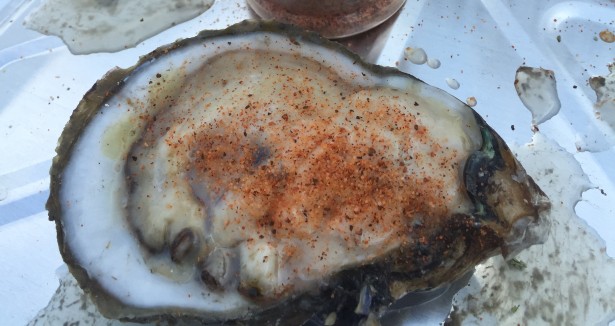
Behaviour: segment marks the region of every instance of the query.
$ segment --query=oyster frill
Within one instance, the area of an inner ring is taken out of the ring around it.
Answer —
[[[75,110],[62,135],[51,172],[50,218],[56,221],[61,254],[76,278],[106,317],[139,321],[185,318],[207,323],[232,320],[299,323],[311,318],[323,318],[333,312],[345,323],[357,322],[366,315],[380,316],[391,303],[410,291],[435,287],[461,276],[485,258],[500,253],[506,255],[540,241],[545,225],[540,216],[550,204],[498,135],[469,107],[445,92],[397,70],[367,64],[342,47],[312,34],[274,23],[245,22],[221,31],[208,31],[151,52],[130,69],[114,69],[94,85]]]

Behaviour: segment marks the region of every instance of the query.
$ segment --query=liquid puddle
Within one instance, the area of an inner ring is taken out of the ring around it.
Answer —
[[[115,52],[128,48],[134,47],[142,41],[169,28],[193,18],[206,11],[213,4],[213,0],[189,0],[179,1],[153,0],[146,1],[128,0],[99,0],[95,1],[73,0],[47,0],[26,18],[24,25],[28,28],[47,35],[59,36],[66,44],[73,54],[85,54],[101,52]]]

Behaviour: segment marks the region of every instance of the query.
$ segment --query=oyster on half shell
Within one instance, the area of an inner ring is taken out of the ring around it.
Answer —
[[[341,46],[289,26],[263,22],[245,22],[221,31],[208,31],[149,53],[131,68],[113,70],[95,84],[75,110],[61,137],[51,172],[50,218],[56,221],[60,250],[69,269],[106,317],[138,321],[185,318],[201,322],[240,321],[299,324],[311,318],[323,318],[333,312],[343,324],[381,316],[389,305],[409,291],[430,288],[452,281],[489,256],[512,253],[540,241],[545,232],[542,213],[550,208],[547,198],[524,171],[500,137],[473,110],[449,94],[397,70],[367,64]]]

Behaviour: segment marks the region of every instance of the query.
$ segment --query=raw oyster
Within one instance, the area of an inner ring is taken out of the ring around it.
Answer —
[[[391,303],[410,291],[435,287],[461,276],[485,258],[500,253],[508,255],[542,240],[546,223],[540,217],[549,207],[548,199],[524,171],[499,136],[469,107],[445,92],[397,70],[367,64],[337,44],[288,26],[267,22],[245,22],[221,31],[208,31],[157,50],[145,56],[132,68],[113,70],[95,84],[75,110],[61,137],[51,172],[50,218],[56,221],[60,250],[70,270],[106,317],[137,321],[191,319],[201,322],[241,321],[299,324],[311,318],[335,317],[345,324],[380,317]]]

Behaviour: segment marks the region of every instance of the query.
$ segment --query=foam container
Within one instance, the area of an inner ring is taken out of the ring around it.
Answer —
[[[593,75],[608,75],[607,64],[615,62],[615,43],[606,43],[597,36],[604,29],[615,31],[615,1],[558,1],[514,0],[444,1],[408,0],[400,12],[378,28],[355,37],[340,40],[368,61],[385,66],[394,66],[451,93],[463,101],[470,96],[478,100],[475,108],[509,144],[523,144],[532,140],[531,115],[524,107],[514,89],[515,70],[522,65],[547,68],[554,71],[557,81],[557,89],[562,106],[560,113],[540,126],[540,131],[574,155],[595,188],[586,192],[576,208],[577,213],[602,239],[608,255],[615,257],[615,152],[608,140],[614,133],[597,122],[593,109],[596,97],[587,80]],[[73,56],[57,37],[45,36],[22,27],[23,19],[38,5],[38,1],[16,0],[0,0],[0,152],[0,314],[0,319],[4,325],[24,325],[46,305],[58,286],[55,270],[62,265],[55,238],[55,224],[48,221],[44,205],[49,193],[49,171],[57,140],[71,113],[87,90],[106,72],[116,66],[126,67],[135,63],[138,57],[179,38],[191,37],[204,29],[220,29],[248,18],[254,18],[254,14],[242,0],[218,0],[210,10],[190,21],[176,26],[129,49],[120,52]],[[444,294],[439,292],[411,304],[433,303],[422,307],[423,321],[437,325],[442,321],[441,311],[449,309],[451,291]],[[405,59],[404,52],[407,47],[423,49],[429,58],[440,60],[440,67],[435,69],[426,64],[418,65]],[[446,78],[456,79],[461,86],[455,90],[448,87]],[[446,294],[449,300],[431,300]]]

